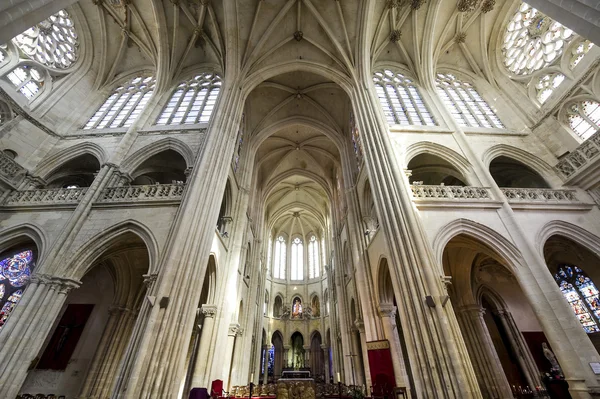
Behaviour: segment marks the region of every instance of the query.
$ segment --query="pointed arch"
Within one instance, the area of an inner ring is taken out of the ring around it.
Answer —
[[[597,256],[600,257],[600,237],[581,227],[565,221],[559,220],[554,220],[543,226],[537,234],[535,242],[539,253],[544,258],[544,247],[549,238],[555,235],[558,235],[566,237],[578,243],[589,250]]]
[[[18,245],[25,241],[32,241],[37,248],[38,254],[38,260],[44,258],[47,248],[47,238],[42,228],[32,223],[24,223],[19,225],[13,226],[0,231],[0,253],[5,251],[16,245]]]
[[[102,167],[107,161],[107,155],[103,148],[99,144],[88,142],[84,142],[61,150],[47,157],[39,163],[35,170],[34,174],[45,179],[61,166],[71,160],[83,155],[90,155],[97,159],[97,160]]]
[[[193,165],[195,157],[194,153],[188,145],[182,141],[174,138],[164,138],[141,148],[125,159],[121,166],[121,170],[124,172],[132,172],[146,160],[166,150],[173,150],[182,156],[186,163],[186,166],[189,167]]]
[[[453,150],[445,146],[433,142],[425,141],[421,141],[408,146],[405,152],[405,164],[407,165],[412,159],[421,154],[430,154],[435,155],[451,163],[465,178],[471,174],[472,165],[470,163],[465,157]]]
[[[504,144],[498,144],[485,151],[482,157],[482,160],[485,166],[489,169],[491,162],[496,158],[503,156],[513,159],[529,167],[545,178],[547,180],[556,180],[555,175],[552,170],[552,167],[544,161],[529,152],[516,147]]]

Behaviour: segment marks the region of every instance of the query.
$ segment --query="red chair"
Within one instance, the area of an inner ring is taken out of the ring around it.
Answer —
[[[211,384],[211,389],[210,394],[211,398],[215,399],[223,396],[223,381],[221,380],[213,380]]]

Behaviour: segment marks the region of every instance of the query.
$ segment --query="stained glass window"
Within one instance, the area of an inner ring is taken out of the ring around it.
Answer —
[[[302,302],[300,298],[299,297],[295,297],[293,301],[292,310],[292,317],[300,317],[302,314],[303,310],[302,306]]]
[[[588,333],[600,332],[598,324],[598,320],[600,320],[600,302],[598,290],[590,278],[579,268],[575,266],[563,265],[554,276],[563,294],[579,320],[584,329]]]
[[[26,56],[44,65],[52,68],[63,69],[68,68],[74,64],[78,57],[78,53],[79,43],[77,34],[75,30],[73,21],[64,9],[40,22],[14,38],[13,41]]]
[[[303,280],[303,244],[302,240],[298,237],[297,237],[292,240],[291,251],[291,280]]]
[[[567,119],[570,126],[573,131],[584,140],[588,139],[591,136],[600,128],[600,105],[597,101],[586,100],[584,101],[579,101],[572,104],[567,108]]]
[[[31,274],[34,264],[34,254],[30,249],[17,253],[5,258],[0,261],[0,329],[4,325],[12,312],[22,297],[23,291],[30,282]]]
[[[388,123],[390,124],[413,125],[436,125],[433,117],[426,106],[419,91],[412,80],[400,73],[395,73],[386,69],[375,73],[373,79],[375,83],[376,91]]]
[[[221,79],[217,74],[211,73],[195,75],[193,78],[180,84],[175,90],[170,99],[161,113],[156,123],[158,125],[168,125],[189,124],[208,123],[215,105],[221,85]]]
[[[577,46],[572,49],[570,63],[569,65],[570,69],[574,69],[594,45],[593,43],[588,40],[583,40],[585,41],[580,42]]]
[[[286,245],[285,240],[283,236],[279,236],[275,243],[275,250],[273,268],[273,277],[280,279],[285,279],[286,259]]]
[[[567,44],[576,37],[573,31],[541,13],[527,4],[522,3],[508,25],[504,37],[503,51],[504,63],[508,70],[518,75],[529,74],[551,64],[559,58]]]
[[[546,101],[557,87],[564,81],[565,77],[562,73],[557,72],[546,74],[540,77],[535,84],[536,92],[537,96],[537,100],[542,104]]]
[[[275,349],[274,344],[268,351],[268,375],[270,376],[274,376],[274,372],[275,354]]]
[[[45,82],[46,76],[44,71],[36,67],[28,65],[22,65],[17,67],[8,73],[6,77],[12,83],[16,90],[22,93],[26,98],[30,100],[37,96]]]
[[[459,125],[469,127],[500,128],[504,128],[504,126],[495,113],[488,104],[475,89],[471,83],[462,81],[452,74],[444,74],[438,73],[436,80],[438,92],[444,102]]]
[[[96,112],[84,127],[84,129],[95,129],[112,128],[129,127],[133,122],[141,113],[145,107],[151,96],[155,87],[155,78],[138,76],[130,80],[115,89],[103,104]]]
[[[317,278],[320,276],[319,257],[319,243],[314,235],[310,237],[308,246],[309,268],[309,278]]]

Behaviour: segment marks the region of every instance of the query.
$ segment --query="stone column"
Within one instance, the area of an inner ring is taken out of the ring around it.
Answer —
[[[540,373],[527,344],[523,336],[517,326],[511,313],[507,310],[501,309],[496,312],[507,334],[516,355],[519,363],[527,379],[529,386],[533,389],[537,386],[544,386],[540,378]]]
[[[440,306],[441,299],[445,296],[433,252],[413,203],[409,184],[396,160],[388,129],[372,81],[371,63],[366,56],[357,63],[358,75],[353,85],[352,104],[365,154],[364,158],[382,231],[385,235],[389,256],[389,263],[398,266],[390,270],[395,293],[401,298],[399,314],[403,328],[411,333],[406,335],[406,344],[416,391],[416,396],[432,398],[453,396],[463,398],[482,397],[463,342],[455,316],[449,308]],[[429,307],[424,299],[429,296],[433,298],[435,307]],[[368,8],[365,2],[364,9]]]
[[[321,348],[323,352],[324,360],[324,376],[325,384],[329,384],[330,382],[330,373],[329,352],[329,347],[325,344],[321,344]]]
[[[243,332],[239,324],[237,323],[233,323],[229,325],[228,333],[228,337],[227,344],[223,357],[225,358],[224,365],[224,371],[223,386],[228,388],[225,389],[229,392],[230,377],[232,373],[231,369],[232,365],[233,353],[237,337],[241,336]]]
[[[310,345],[305,345],[303,346],[304,352],[304,363],[303,367],[306,367],[311,368],[311,360],[310,355],[311,349],[311,345],[309,344]]]
[[[206,304],[202,306],[200,310],[204,316],[204,319],[200,333],[200,339],[192,376],[191,388],[198,387],[207,387],[210,381],[207,381],[207,371],[208,369],[207,364],[210,347],[212,342],[212,338],[214,329],[217,306]]]
[[[270,348],[268,345],[264,345],[263,348],[264,355],[263,370],[262,369],[263,376],[262,380],[264,385],[268,384],[268,370],[269,352],[268,352]]]
[[[360,365],[363,379],[359,384],[365,384],[367,388],[373,385],[372,384],[370,373],[370,368],[368,360],[367,342],[366,337],[365,326],[362,320],[355,321],[355,325],[359,333],[360,341],[360,349],[363,349],[361,354],[362,358],[362,364],[360,363],[359,358],[355,358]],[[354,353],[359,354],[359,351]]]
[[[474,304],[459,307],[457,312],[458,318],[471,359],[481,390],[485,397],[492,398],[497,398],[512,397],[512,392],[509,384],[506,378],[501,364],[483,317],[485,310],[478,305]]]
[[[395,317],[397,308],[391,304],[384,304],[379,306],[379,309],[385,336],[389,343],[394,370],[396,385],[399,387],[408,387],[409,381],[406,370],[404,357],[398,336]]]
[[[38,276],[32,277],[32,283],[25,291],[23,298],[15,310],[16,314],[11,315],[5,327],[12,324],[3,337],[0,352],[0,356],[5,359],[0,370],[0,398],[12,398],[16,396],[26,377],[30,366],[35,363],[47,336],[51,331],[51,327],[59,315],[68,294],[72,289],[80,286],[80,281],[50,276]]]
[[[129,341],[137,314],[128,308],[113,306],[108,310],[110,315],[105,329],[86,379],[82,393],[82,397],[97,398],[101,398],[110,397],[111,392],[114,384],[115,375],[122,358],[124,352]]]

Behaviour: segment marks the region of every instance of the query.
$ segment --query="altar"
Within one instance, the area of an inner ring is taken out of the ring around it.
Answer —
[[[298,381],[305,381],[310,382],[314,381],[311,375],[310,370],[304,370],[301,369],[297,370],[286,370],[282,371],[282,375],[277,382]]]

